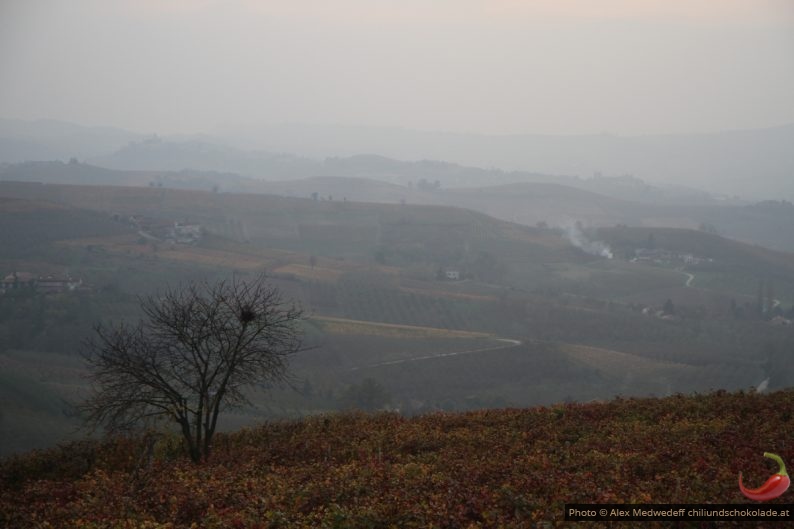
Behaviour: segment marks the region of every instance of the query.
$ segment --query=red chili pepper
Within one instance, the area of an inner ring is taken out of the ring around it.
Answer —
[[[739,486],[741,491],[747,498],[758,501],[765,501],[776,498],[783,494],[788,488],[790,484],[790,479],[786,471],[785,465],[781,457],[775,454],[765,452],[764,457],[770,458],[778,462],[780,467],[778,473],[773,475],[760,487],[756,489],[746,489],[742,482],[742,472],[739,473]]]

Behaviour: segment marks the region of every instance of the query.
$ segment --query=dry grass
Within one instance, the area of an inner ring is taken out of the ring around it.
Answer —
[[[382,323],[377,322],[318,316],[312,319],[320,322],[325,331],[332,334],[363,335],[398,338],[485,338],[493,336],[487,333],[414,326]]]
[[[229,251],[212,249],[178,244],[171,246],[165,243],[159,243],[153,246],[151,243],[139,244],[137,235],[128,235],[109,237],[87,238],[61,241],[57,244],[72,246],[94,246],[102,248],[111,253],[125,255],[139,255],[156,256],[161,259],[182,262],[188,262],[199,265],[208,266],[217,266],[247,270],[260,270],[272,262],[266,258]]]
[[[137,245],[138,235],[130,234],[123,234],[114,236],[81,238],[77,239],[69,239],[57,242],[57,244],[67,246],[92,246],[101,247],[109,251],[113,251],[119,248],[134,245],[138,246],[143,250],[143,246]]]
[[[496,296],[447,291],[444,290],[400,287],[400,291],[439,298],[455,299],[477,301],[485,301],[489,302],[498,301]]]
[[[272,270],[274,274],[281,274],[290,275],[302,278],[321,281],[332,282],[336,282],[344,272],[341,270],[317,266],[313,267],[301,264],[292,263]]]
[[[234,253],[187,246],[177,246],[173,249],[163,250],[156,252],[159,257],[170,260],[188,262],[201,265],[210,266],[218,266],[230,268],[249,270],[259,270],[264,268],[268,263],[267,261]]]
[[[625,375],[630,374],[638,378],[645,377],[652,377],[658,375],[662,372],[680,372],[693,369],[695,367],[684,364],[650,359],[619,351],[581,345],[564,344],[563,348],[570,357],[583,364],[604,373],[620,373]]]
[[[65,210],[70,209],[66,206],[50,202],[24,200],[4,198],[0,197],[0,213],[21,213],[58,210]]]

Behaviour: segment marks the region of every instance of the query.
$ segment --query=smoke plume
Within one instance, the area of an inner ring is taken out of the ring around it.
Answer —
[[[578,225],[574,224],[563,228],[570,243],[589,254],[606,258],[611,259],[613,258],[613,253],[609,245],[602,241],[591,241],[586,237]]]

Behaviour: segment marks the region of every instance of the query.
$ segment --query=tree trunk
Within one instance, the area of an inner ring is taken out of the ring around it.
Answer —
[[[189,454],[192,461],[197,463],[200,462],[201,458],[200,448],[196,444],[192,436],[189,419],[186,417],[179,420],[179,421],[184,439],[187,444]]]

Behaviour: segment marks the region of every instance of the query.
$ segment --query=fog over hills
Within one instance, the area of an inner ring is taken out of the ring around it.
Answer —
[[[112,153],[130,142],[144,137],[146,135],[111,127],[90,127],[57,120],[38,120],[32,121],[0,118],[0,162],[13,163],[28,161],[48,161],[57,159],[66,160],[73,157],[81,159],[95,157]]]
[[[756,200],[774,198],[794,199],[794,148],[794,125],[752,130],[743,130],[701,134],[629,136],[601,135],[488,135],[417,131],[405,129],[302,125],[291,124],[265,127],[218,130],[217,134],[239,144],[320,157],[327,156],[349,156],[362,153],[375,153],[402,160],[433,159],[480,167],[588,177],[598,172],[614,176],[629,174],[647,181],[698,187],[719,195],[737,195]]]
[[[657,202],[708,201],[707,193],[725,198],[737,197],[751,201],[770,199],[794,200],[794,125],[771,128],[706,134],[633,136],[595,135],[564,136],[530,135],[497,136],[417,131],[405,129],[302,125],[292,124],[214,130],[214,134],[163,138],[110,128],[95,128],[53,121],[0,120],[0,162],[15,163],[23,161],[79,158],[107,168],[164,171],[192,170],[230,172],[271,181],[316,176],[345,176],[366,177],[406,185],[425,179],[449,187],[494,185],[518,182],[556,182],[626,199]]]
[[[318,176],[272,181],[230,173],[184,169],[180,171],[111,169],[75,162],[28,162],[0,167],[0,180],[56,184],[89,185],[141,186],[237,193],[267,194],[332,202],[364,202],[417,205],[442,205],[470,209],[500,219],[531,226],[542,223],[550,226],[569,227],[578,222],[591,227],[622,225],[697,229],[715,231],[723,236],[780,250],[794,252],[794,204],[782,201],[764,201],[753,204],[718,200],[705,194],[678,190],[681,194],[672,194],[632,178],[557,179],[553,176],[488,171],[435,162],[402,162],[378,157],[364,156],[294,164],[302,170],[315,170],[321,174],[333,168],[336,174],[369,174],[373,177],[351,176]],[[269,175],[280,174],[266,157],[257,160]],[[459,180],[457,175],[464,175],[469,187],[446,187]],[[520,177],[528,180],[509,183],[486,184]],[[299,159],[288,157],[276,157],[276,163]],[[156,142],[157,149],[167,144]]]
[[[790,203],[763,200],[794,200],[794,159],[787,146],[794,143],[794,126],[708,135],[634,137],[596,136],[485,136],[344,127],[282,126],[248,131],[247,140],[206,135],[171,137],[148,136],[111,128],[95,128],[54,121],[31,122],[0,120],[0,161],[7,164],[0,171],[0,179],[75,184],[146,185],[231,192],[250,192],[325,199],[456,206],[468,208],[505,220],[531,225],[543,222],[561,227],[579,221],[592,226],[632,225],[714,229],[725,236],[791,252],[794,246],[789,227],[794,223],[794,209]],[[531,170],[507,170],[488,163],[470,167],[456,161],[485,162],[488,155],[506,162],[502,167],[525,160]],[[664,184],[656,184],[645,174],[658,174]],[[41,162],[14,164],[22,157]],[[589,165],[597,171],[575,171]],[[682,184],[669,184],[677,174]],[[71,163],[43,161],[61,158]],[[354,154],[369,150],[380,154]],[[76,163],[81,156],[90,163]]]
[[[579,527],[590,518],[570,505],[739,505],[778,498],[786,490],[747,490],[793,457],[794,325],[794,0],[266,0],[0,0],[0,527],[202,527]],[[741,519],[763,528],[783,497],[748,517],[721,516],[726,509],[660,518],[710,526]],[[661,517],[634,516],[597,516],[596,527]]]

